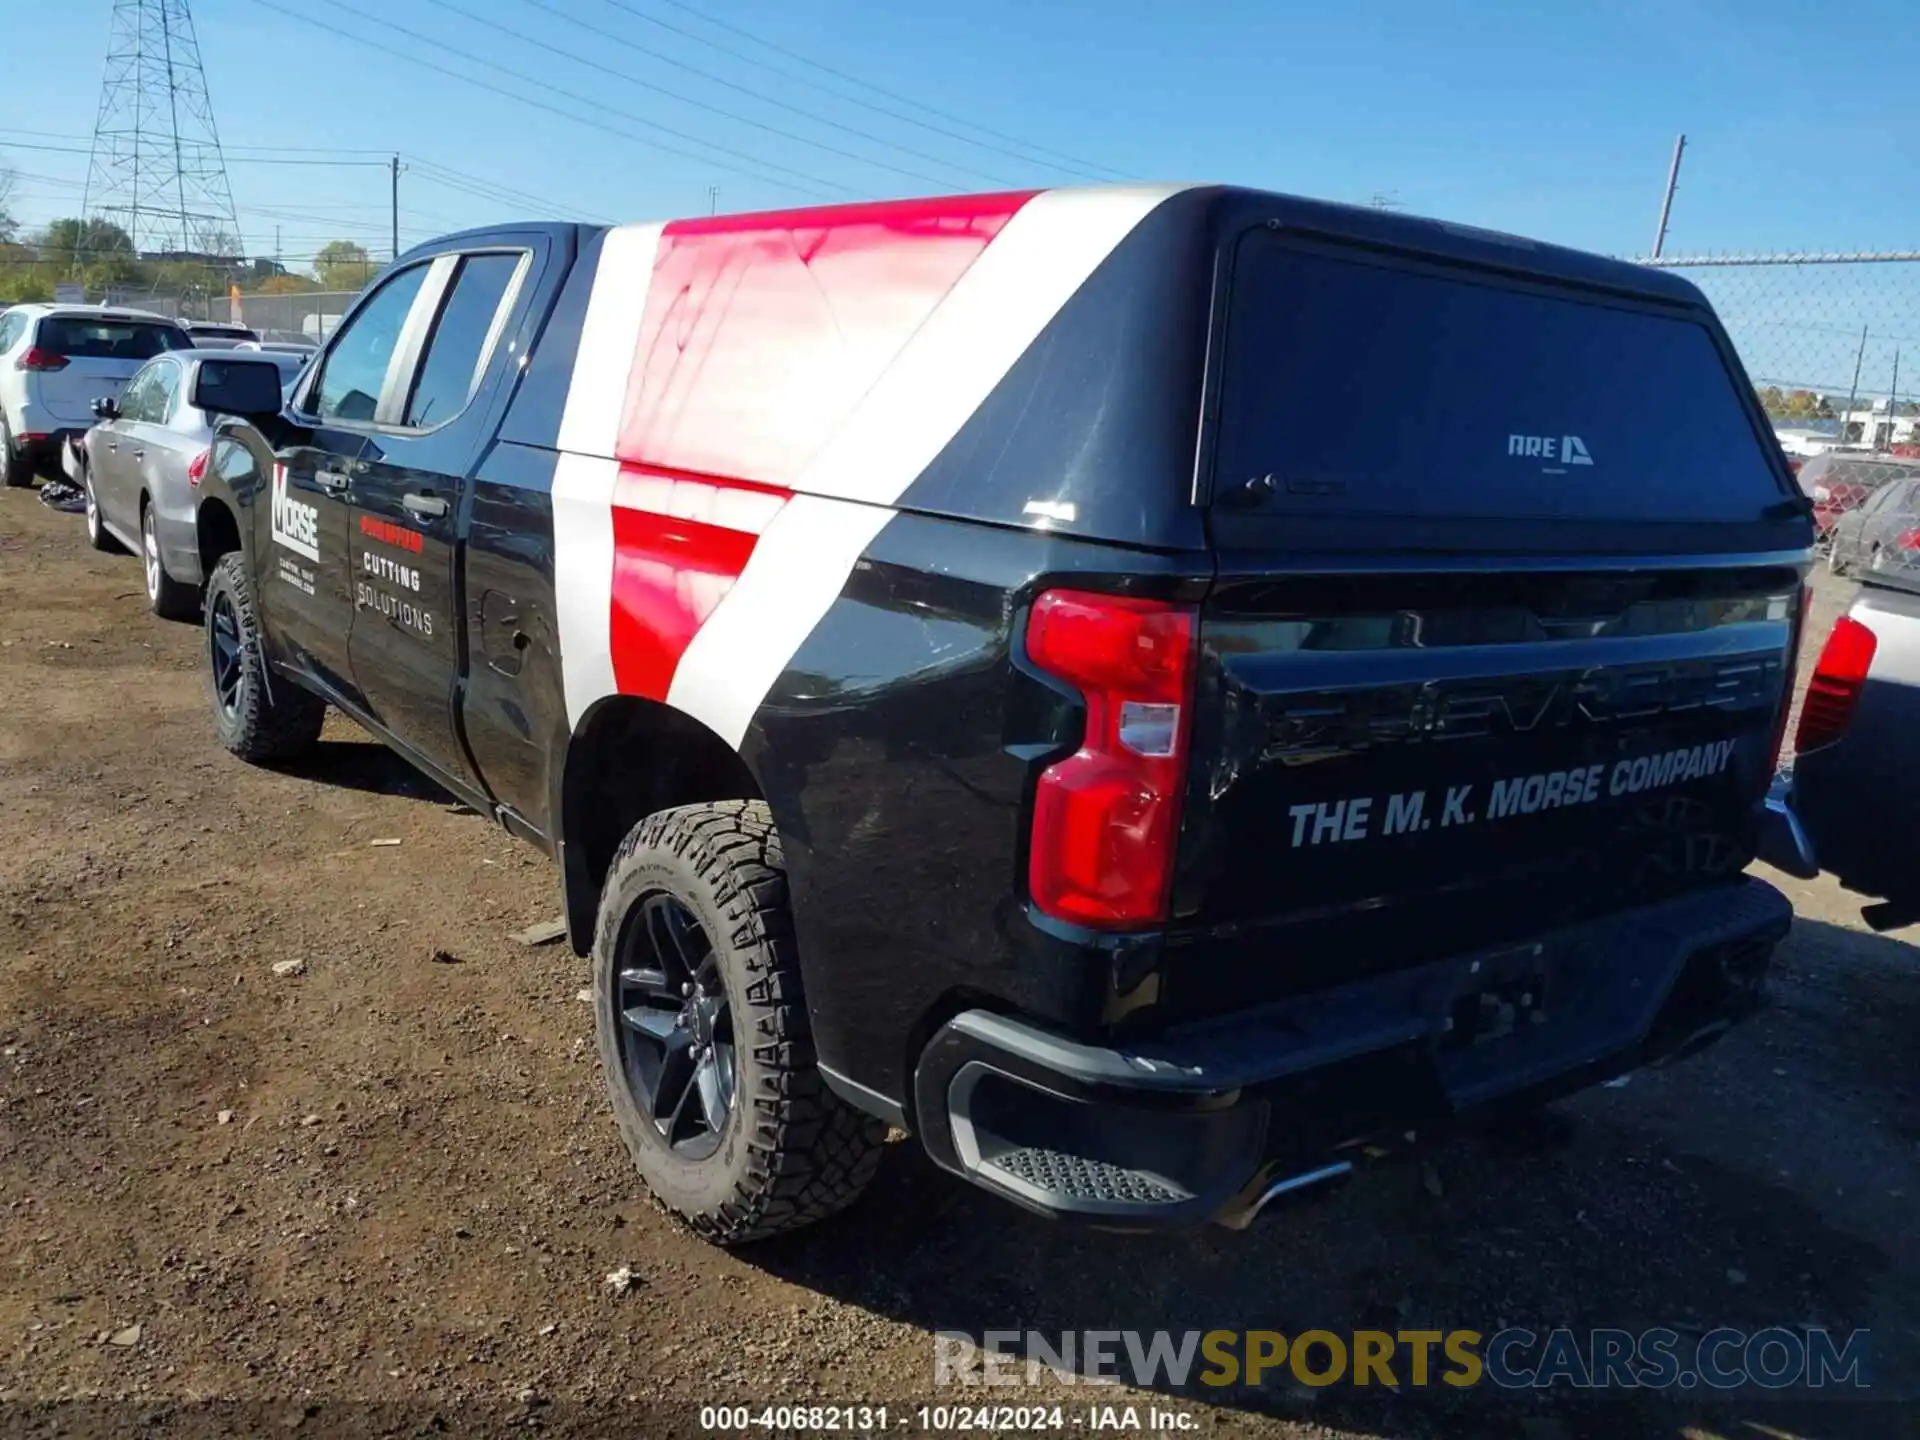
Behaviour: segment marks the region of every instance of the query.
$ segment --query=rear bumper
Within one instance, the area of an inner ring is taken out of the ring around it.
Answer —
[[[86,427],[68,427],[27,432],[14,438],[15,453],[20,460],[35,470],[58,474],[63,468],[63,458],[70,437],[84,435]],[[23,438],[27,434],[32,434],[34,439]]]
[[[1343,1177],[1364,1143],[1502,1106],[1553,1098],[1650,1063],[1693,1052],[1758,1007],[1771,950],[1791,924],[1791,906],[1770,886],[1748,879],[1737,885],[1652,906],[1516,947],[1429,964],[1118,1049],[1081,1044],[1002,1015],[970,1010],[947,1022],[923,1052],[914,1077],[914,1113],[921,1138],[935,1162],[1035,1212],[1126,1228],[1152,1228],[1209,1221],[1245,1226],[1269,1200]]]

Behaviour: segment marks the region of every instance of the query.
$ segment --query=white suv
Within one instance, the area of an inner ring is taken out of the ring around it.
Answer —
[[[20,304],[0,312],[0,485],[25,486],[37,469],[56,474],[67,436],[84,431],[94,423],[93,401],[104,396],[117,399],[131,377],[150,358],[165,351],[192,348],[189,333],[173,319],[137,310],[87,305]]]

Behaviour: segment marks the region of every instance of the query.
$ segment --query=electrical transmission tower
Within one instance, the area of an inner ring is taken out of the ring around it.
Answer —
[[[112,222],[126,231],[139,253],[238,256],[242,253],[236,217],[188,0],[114,0],[105,69],[83,208],[85,218]]]

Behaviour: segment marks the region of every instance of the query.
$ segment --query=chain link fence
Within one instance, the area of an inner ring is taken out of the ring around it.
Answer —
[[[1790,462],[1813,505],[1822,548],[1836,571],[1910,572],[1920,581],[1920,251],[1664,257],[1642,263],[1680,273],[1704,290],[1732,337]]]
[[[236,302],[228,291],[157,292],[135,287],[110,287],[103,297],[104,303],[141,309],[184,320],[240,321],[268,339],[316,342],[328,335],[357,298],[360,291],[318,291],[268,295],[243,293]]]

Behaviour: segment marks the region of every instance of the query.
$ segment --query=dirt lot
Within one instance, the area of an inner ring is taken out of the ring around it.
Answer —
[[[294,775],[250,770],[216,749],[204,711],[197,630],[147,616],[134,562],[89,552],[78,519],[0,492],[0,1431],[466,1433],[524,1428],[616,1434],[698,1429],[697,1401],[905,1401],[932,1396],[933,1329],[1394,1328],[1828,1326],[1871,1328],[1873,1396],[1707,1405],[1698,1396],[1281,1388],[1160,1396],[1047,1387],[1042,1395],[1186,1409],[1207,1432],[1500,1435],[1895,1434],[1909,1422],[1889,1396],[1920,1396],[1920,1048],[1920,969],[1907,938],[1869,935],[1835,886],[1781,879],[1802,917],[1779,957],[1771,1012],[1702,1057],[1558,1107],[1571,1133],[1529,1146],[1469,1136],[1369,1170],[1337,1196],[1256,1228],[1154,1241],[1060,1231],[948,1180],[901,1145],[862,1204],[828,1229],[735,1256],[708,1250],[655,1210],[640,1192],[604,1108],[579,963],[561,947],[523,948],[508,933],[553,914],[557,891],[546,860],[430,788],[336,716],[317,760]],[[606,1279],[625,1266],[635,1278],[623,1296]]]

